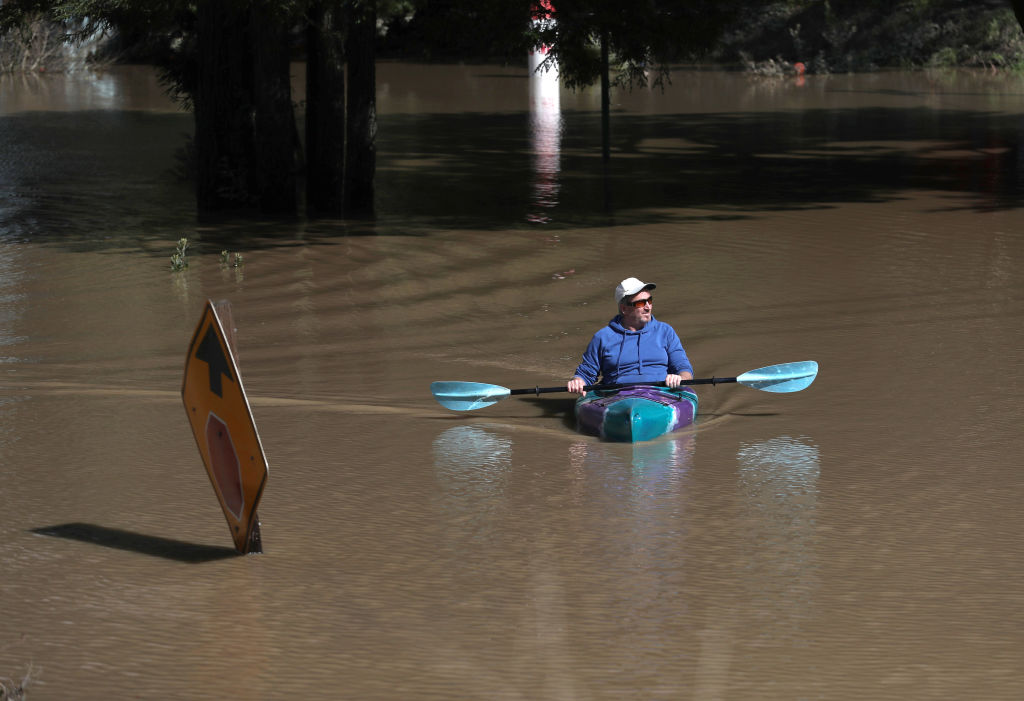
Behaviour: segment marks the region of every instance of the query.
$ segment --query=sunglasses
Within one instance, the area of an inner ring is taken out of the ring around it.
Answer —
[[[649,297],[644,299],[636,300],[629,302],[624,303],[632,306],[635,308],[641,308],[650,303],[653,307],[653,297]]]

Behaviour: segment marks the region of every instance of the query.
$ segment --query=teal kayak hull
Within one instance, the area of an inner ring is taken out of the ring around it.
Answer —
[[[638,386],[609,391],[591,391],[576,401],[575,410],[578,430],[582,433],[598,436],[605,440],[621,442],[638,442],[651,440],[692,424],[697,414],[697,396],[691,388],[685,387],[674,390],[662,387]]]

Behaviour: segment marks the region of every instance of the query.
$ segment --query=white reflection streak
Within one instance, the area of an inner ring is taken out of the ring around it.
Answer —
[[[493,505],[488,501],[503,498],[507,474],[511,466],[511,440],[474,426],[463,425],[448,429],[435,438],[433,446],[435,468],[438,481],[454,508],[461,511],[477,511],[484,516]]]
[[[531,141],[534,157],[534,178],[532,200],[534,210],[526,218],[533,223],[547,223],[551,218],[537,210],[551,209],[557,206],[559,193],[560,149],[562,127],[560,109],[559,78],[557,64],[539,68],[546,58],[546,50],[532,51],[529,58],[530,75],[529,82],[531,111],[530,116]]]
[[[809,438],[782,436],[761,442],[741,444],[737,457],[739,464],[739,485],[745,501],[750,529],[747,538],[751,548],[749,580],[754,598],[762,600],[759,606],[774,613],[773,620],[778,625],[788,627],[788,634],[796,636],[799,619],[807,615],[817,584],[817,560],[814,548],[814,532],[820,470],[818,449]]]
[[[694,433],[682,432],[665,439],[638,443],[632,445],[632,459],[634,482],[634,489],[639,493],[661,490],[671,487],[673,491],[678,489],[678,481],[689,471],[694,445]]]

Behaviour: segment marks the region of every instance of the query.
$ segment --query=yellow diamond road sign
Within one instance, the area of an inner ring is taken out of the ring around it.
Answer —
[[[208,301],[189,348],[182,388],[182,397],[201,456],[225,515],[237,550],[243,553],[250,552],[254,540],[258,543],[258,520],[256,509],[267,479],[269,470],[233,354],[221,321],[212,302]]]

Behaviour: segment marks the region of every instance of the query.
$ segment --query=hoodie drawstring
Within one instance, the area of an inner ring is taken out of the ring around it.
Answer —
[[[616,361],[616,367],[621,369],[621,358],[623,353],[626,338],[630,336],[635,336],[637,343],[637,374],[643,374],[643,367],[641,348],[641,339],[643,335],[643,330],[635,332],[626,332],[621,334],[619,352]],[[620,377],[622,373],[617,373],[616,378]]]

